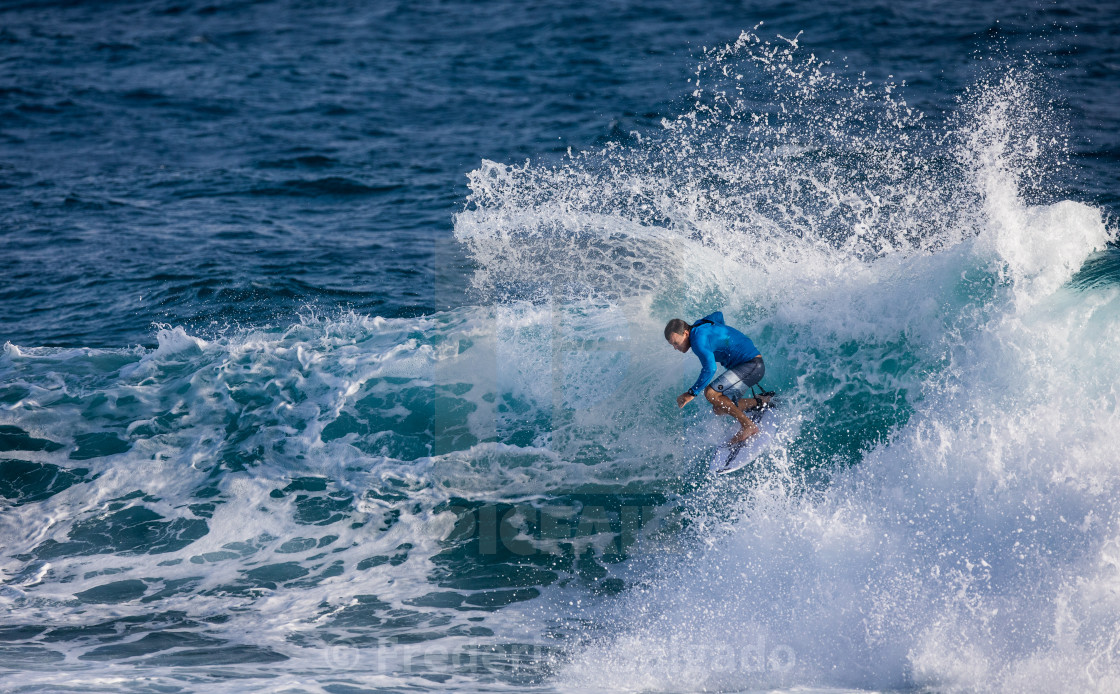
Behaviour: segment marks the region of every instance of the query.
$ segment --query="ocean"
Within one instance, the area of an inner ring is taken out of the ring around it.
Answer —
[[[1120,692],[1120,289],[1120,15],[1103,2],[714,2],[172,0],[8,2],[0,10],[0,692],[204,692],[643,691]],[[709,475],[709,452],[736,429],[699,400],[679,410],[674,401],[700,371],[694,355],[674,352],[661,333],[669,318],[697,319],[716,309],[759,345],[783,423],[774,446],[739,474]]]

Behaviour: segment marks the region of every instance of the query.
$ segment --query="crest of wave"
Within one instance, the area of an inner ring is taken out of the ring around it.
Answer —
[[[1013,132],[1003,128],[999,137],[962,133],[953,121],[931,127],[902,97],[903,83],[874,84],[799,47],[798,38],[766,41],[753,32],[744,32],[734,43],[706,50],[693,76],[689,108],[675,118],[662,120],[660,132],[632,132],[624,142],[610,142],[599,150],[571,153],[558,163],[501,164],[487,161],[469,175],[471,192],[466,209],[456,217],[455,232],[477,261],[476,288],[505,295],[547,282],[553,292],[594,293],[612,298],[687,283],[695,293],[725,284],[745,268],[775,275],[797,263],[799,274],[943,248],[977,233],[985,190],[974,187],[977,149],[1001,158],[1005,173],[1023,170],[1023,162],[1010,160],[1006,150],[1024,151]],[[1062,143],[1035,141],[1032,166],[1051,148]]]

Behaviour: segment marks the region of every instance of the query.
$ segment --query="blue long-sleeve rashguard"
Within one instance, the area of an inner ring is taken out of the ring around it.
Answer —
[[[715,376],[717,362],[726,368],[730,368],[760,356],[760,352],[747,336],[735,329],[725,325],[722,313],[718,311],[705,316],[702,320],[712,321],[691,328],[689,336],[692,350],[701,361],[702,370],[697,380],[688,392],[694,396],[701,392]]]

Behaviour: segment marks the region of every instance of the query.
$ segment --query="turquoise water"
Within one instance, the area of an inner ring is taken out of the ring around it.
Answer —
[[[809,8],[558,8],[555,22],[524,8],[316,8],[131,4],[98,12],[17,8],[7,49],[39,81],[3,98],[42,99],[51,78],[78,85],[107,78],[70,56],[32,70],[23,62],[53,42],[81,54],[71,28],[83,23],[132,36],[95,53],[141,83],[168,76],[157,94],[116,95],[101,81],[69,123],[134,114],[123,135],[60,135],[61,114],[16,104],[3,155],[70,196],[42,206],[30,178],[4,188],[8,269],[57,256],[57,274],[8,273],[0,389],[0,688],[16,691],[813,691],[1113,691],[1119,681],[1115,556],[1120,489],[1115,469],[1120,297],[1111,154],[1089,93],[1066,94],[1056,75],[1106,88],[1115,48],[1096,10],[1013,9],[1002,19],[969,7],[932,23],[921,6],[858,8],[840,18]],[[743,473],[716,480],[706,473],[708,448],[735,431],[697,403],[679,411],[672,400],[694,379],[698,363],[664,344],[664,321],[718,310],[756,341],[767,359],[766,387],[780,392],[785,423],[776,446]],[[215,112],[176,97],[208,74],[228,92]],[[598,131],[586,122],[585,101],[628,114]],[[1078,23],[1080,53],[1050,52],[1065,23]],[[191,143],[199,135],[188,170],[148,176]],[[424,100],[458,93],[459,121]],[[268,85],[320,105],[277,105]],[[674,54],[670,27],[704,42]],[[989,39],[968,70],[952,62]],[[243,131],[230,125],[243,112],[263,114]],[[72,167],[51,168],[77,150],[92,152]],[[532,56],[557,73],[538,83]],[[482,29],[499,20],[500,46]]]

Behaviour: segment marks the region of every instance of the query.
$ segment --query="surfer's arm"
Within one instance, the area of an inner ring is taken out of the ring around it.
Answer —
[[[714,354],[707,345],[698,340],[692,343],[692,347],[693,351],[700,360],[702,367],[701,372],[694,385],[686,392],[694,397],[706,387],[715,375],[716,369],[716,362]]]

